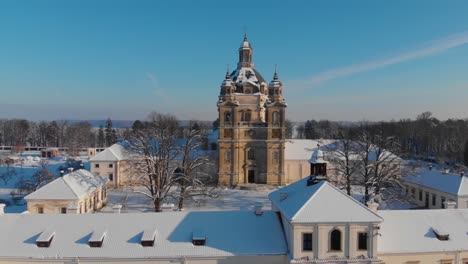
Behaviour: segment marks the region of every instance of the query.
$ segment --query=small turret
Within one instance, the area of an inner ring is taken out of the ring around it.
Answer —
[[[224,79],[221,85],[221,90],[220,94],[221,96],[226,95],[230,95],[234,93],[235,89],[234,82],[231,80],[229,72],[229,68],[228,68]]]
[[[323,152],[320,148],[320,143],[317,144],[317,149],[315,149],[309,161],[311,165],[311,170],[310,174],[312,175],[319,176],[327,176],[327,165],[328,161],[324,160],[324,156]]]
[[[238,67],[248,67],[253,68],[254,65],[253,64],[252,58],[253,50],[251,45],[248,40],[246,32],[244,35],[244,39],[239,49],[239,60]]]
[[[273,80],[270,82],[269,87],[269,91],[268,93],[271,101],[275,102],[276,101],[283,101],[282,88],[282,82],[279,80],[277,70],[275,65],[275,70]]]

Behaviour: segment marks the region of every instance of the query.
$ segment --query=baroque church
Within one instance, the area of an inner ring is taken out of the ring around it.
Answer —
[[[239,61],[235,70],[231,73],[227,72],[224,80],[221,85],[219,99],[217,104],[219,115],[219,138],[218,142],[219,150],[219,165],[218,178],[219,184],[232,185],[254,183],[260,184],[285,185],[285,166],[284,162],[285,150],[285,111],[287,106],[282,93],[282,84],[275,69],[273,80],[268,84],[254,67],[253,58],[253,49],[246,35],[239,49]]]

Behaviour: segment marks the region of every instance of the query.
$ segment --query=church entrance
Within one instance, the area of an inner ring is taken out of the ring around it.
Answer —
[[[255,171],[253,170],[248,170],[248,183],[255,183]]]

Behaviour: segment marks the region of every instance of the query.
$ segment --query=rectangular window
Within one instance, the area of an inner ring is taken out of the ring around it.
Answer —
[[[232,130],[230,129],[225,129],[224,132],[224,138],[231,138],[232,136]]]
[[[226,151],[225,154],[225,159],[226,161],[230,161],[231,159],[231,151]]]
[[[272,138],[281,138],[281,130],[279,129],[273,129],[272,132]]]
[[[440,263],[443,264],[453,264],[453,260],[449,259],[443,259],[445,260],[441,260]]]
[[[38,215],[39,214],[43,214],[44,212],[44,208],[42,207],[38,207],[37,210]]]
[[[94,166],[95,168],[99,168],[99,164],[97,162]]]
[[[113,181],[113,175],[111,172],[108,176],[109,180],[112,181]]]
[[[419,190],[419,200],[422,201],[423,199],[423,191],[421,190]]]
[[[441,208],[445,208],[445,197],[441,197]]]
[[[311,233],[304,233],[302,234],[303,240],[303,248],[302,246],[303,251],[312,251],[312,240],[313,234]]]
[[[60,207],[60,213],[62,214],[66,214],[67,212],[67,208],[66,207],[62,207],[61,209]]]
[[[432,194],[432,205],[435,206],[436,206],[436,194]]]
[[[247,152],[248,156],[247,154],[249,160],[255,160],[255,151],[253,150],[248,150],[248,154]]]
[[[113,168],[113,164],[111,163],[109,163],[108,166],[109,168]]]
[[[368,233],[366,232],[359,232],[358,235],[358,250],[367,250],[368,248]]]

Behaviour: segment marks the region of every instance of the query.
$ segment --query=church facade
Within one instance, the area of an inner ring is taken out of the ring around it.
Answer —
[[[219,160],[218,183],[225,185],[232,185],[253,183],[262,184],[285,185],[284,161],[285,145],[285,113],[287,105],[282,95],[282,84],[278,77],[276,70],[272,81],[268,84],[254,67],[253,60],[253,48],[245,35],[239,51],[239,61],[236,69],[231,73],[227,72],[224,80],[221,85],[219,99],[217,104],[219,116],[219,138],[218,142]]]

